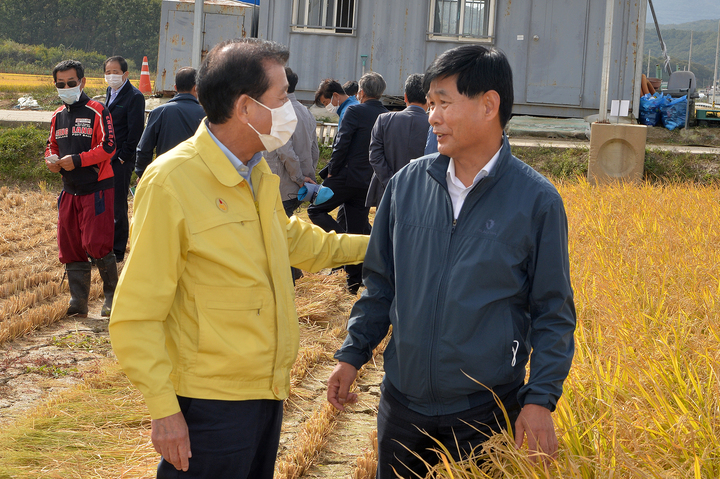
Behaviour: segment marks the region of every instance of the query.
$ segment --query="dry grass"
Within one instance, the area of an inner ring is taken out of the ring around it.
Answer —
[[[720,478],[720,304],[720,187],[690,185],[591,187],[582,181],[557,185],[565,200],[570,228],[571,270],[579,319],[575,361],[555,416],[560,439],[559,459],[545,466],[529,463],[524,450],[516,450],[509,434],[494,436],[478,453],[485,461],[482,468],[473,462],[439,464],[430,477],[459,479],[483,477],[642,478]],[[0,477],[140,477],[153,469],[158,457],[148,444],[146,412],[139,396],[112,364],[106,375],[62,396],[0,436]],[[319,364],[325,363],[344,336],[344,323],[353,298],[342,292],[343,275],[309,275],[298,282],[297,306],[301,320],[301,351],[293,372],[293,389]],[[335,413],[326,404],[309,413],[287,454],[278,460],[279,477],[297,477],[317,460],[335,422]],[[374,452],[366,451],[349,475],[356,478],[373,477]],[[6,231],[3,213],[8,208],[27,208],[32,199],[7,207],[0,190],[0,231]],[[0,267],[11,264],[0,256]]]
[[[571,271],[579,320],[574,363],[555,417],[560,435],[560,457],[546,469],[529,464],[523,451],[515,451],[512,442],[499,437],[489,442],[483,453],[493,458],[487,472],[473,471],[471,464],[451,465],[452,474],[444,469],[433,477],[451,478],[503,477],[624,478],[720,478],[720,380],[720,189],[716,186],[665,185],[661,187],[644,185],[594,188],[584,183],[558,185],[567,207],[570,230]]]
[[[53,85],[53,75],[18,74],[10,73],[0,73],[0,89],[15,89],[18,91],[23,91],[28,88],[34,88]],[[103,78],[98,78],[86,77],[86,88],[106,88],[107,84]],[[140,81],[136,79],[131,79],[131,82],[137,87]],[[154,85],[154,80],[151,78],[151,85]]]
[[[76,478],[112,478],[150,477],[148,471],[157,464],[157,455],[149,444],[149,420],[140,394],[130,384],[114,362],[109,360],[98,364],[94,374],[88,374],[83,385],[62,393],[54,399],[4,431],[0,443],[0,477],[55,478],[61,479]]]

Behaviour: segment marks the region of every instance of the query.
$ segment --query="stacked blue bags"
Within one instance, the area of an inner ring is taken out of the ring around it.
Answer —
[[[657,126],[661,125],[670,130],[684,126],[686,120],[687,100],[687,96],[676,98],[658,92],[652,95],[648,94],[641,97],[640,101],[639,118],[639,123],[649,126]]]

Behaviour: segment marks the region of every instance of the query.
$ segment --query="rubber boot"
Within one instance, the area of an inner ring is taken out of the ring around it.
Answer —
[[[103,282],[103,290],[105,299],[101,311],[101,316],[106,317],[110,316],[114,294],[118,281],[118,275],[116,259],[114,252],[112,251],[107,255],[100,259],[95,260],[100,275]]]
[[[90,262],[75,262],[66,264],[66,269],[71,297],[67,315],[77,317],[86,318],[88,311],[88,303],[91,281],[91,268],[92,266]]]

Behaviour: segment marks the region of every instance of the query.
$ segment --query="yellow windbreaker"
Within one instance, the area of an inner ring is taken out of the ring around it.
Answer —
[[[284,214],[279,188],[279,178],[272,173],[264,159],[251,170],[254,194],[207,132],[204,122],[193,137],[156,160],[145,172],[135,198],[130,253],[116,290],[109,327],[113,348],[125,373],[143,394],[152,418],[158,419],[181,411],[175,395],[219,400],[286,399],[289,393],[289,374],[300,344],[290,265],[309,271],[363,261],[368,236],[328,234],[318,227]]]

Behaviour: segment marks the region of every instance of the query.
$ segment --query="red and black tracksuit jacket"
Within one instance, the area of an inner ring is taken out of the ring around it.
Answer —
[[[84,195],[114,187],[113,172],[110,161],[115,151],[115,141],[111,115],[103,104],[91,99],[83,92],[77,102],[71,105],[64,104],[54,112],[51,122],[51,129],[46,149],[45,156],[55,154],[60,158],[71,154],[75,168],[71,171],[61,170],[65,192],[75,195]]]

